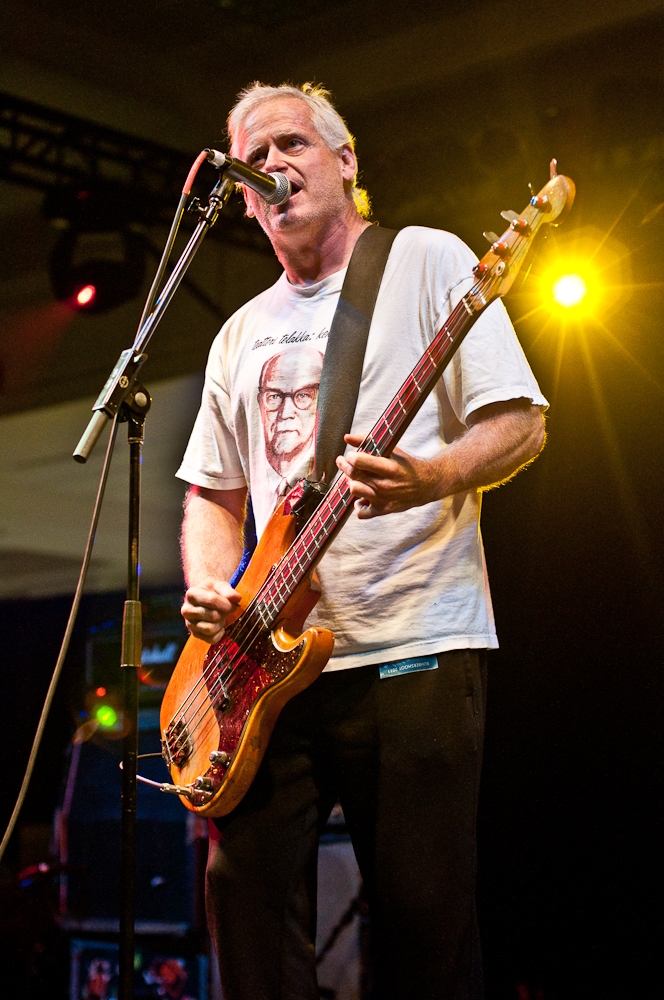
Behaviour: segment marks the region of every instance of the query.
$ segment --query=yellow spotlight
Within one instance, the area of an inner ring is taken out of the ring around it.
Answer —
[[[624,306],[632,293],[630,258],[629,249],[602,230],[592,226],[587,226],[580,230],[557,233],[535,263],[533,281],[525,293],[532,296],[533,307],[547,309],[565,325],[589,322],[604,322],[613,311]]]
[[[579,305],[586,295],[588,290],[586,283],[580,274],[573,273],[563,275],[555,281],[552,289],[554,301],[564,308],[568,309],[573,307]]]
[[[542,302],[567,319],[577,321],[587,320],[598,315],[605,301],[606,289],[598,271],[591,259],[580,254],[565,254],[564,259],[551,262],[544,268],[540,281],[540,294]]]

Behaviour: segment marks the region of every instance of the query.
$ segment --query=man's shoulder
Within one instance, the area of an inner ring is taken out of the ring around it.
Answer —
[[[284,276],[283,274],[270,286],[248,300],[241,306],[224,322],[211,347],[211,354],[214,355],[233,347],[239,347],[248,328],[261,323],[261,317],[269,318],[275,307],[275,298],[279,296],[281,284]]]
[[[395,240],[395,250],[401,253],[407,253],[418,252],[424,254],[431,253],[450,254],[463,257],[475,257],[468,246],[457,236],[449,231],[421,226],[407,226],[399,231]]]
[[[394,287],[428,289],[435,300],[446,297],[452,287],[470,277],[477,259],[472,250],[456,235],[448,231],[420,226],[409,226],[399,232],[394,242],[393,252],[390,256],[388,269],[389,283]]]

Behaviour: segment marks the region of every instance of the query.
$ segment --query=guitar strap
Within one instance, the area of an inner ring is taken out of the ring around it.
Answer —
[[[317,429],[314,472],[304,483],[303,495],[292,506],[292,512],[297,516],[298,530],[310,514],[338,471],[334,460],[345,451],[344,435],[350,431],[357,402],[367,341],[372,318],[385,267],[397,231],[372,225],[363,231],[356,243],[350,259],[329,333],[319,387],[316,424]],[[255,523],[251,498],[248,494],[243,532],[243,551],[241,561],[230,582],[233,587],[239,582],[250,560],[257,543]]]
[[[352,253],[330,330],[319,387],[317,411],[317,424],[314,479],[329,485],[337,472],[335,458],[345,452],[344,435],[350,432],[358,396],[367,341],[374,309],[387,260],[397,231],[371,225],[360,236]]]

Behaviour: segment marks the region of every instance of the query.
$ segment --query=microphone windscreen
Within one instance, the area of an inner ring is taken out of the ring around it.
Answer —
[[[268,175],[274,180],[276,185],[274,191],[268,195],[263,195],[264,199],[268,204],[275,205],[280,205],[286,202],[291,194],[291,185],[286,175],[279,172],[275,172]]]

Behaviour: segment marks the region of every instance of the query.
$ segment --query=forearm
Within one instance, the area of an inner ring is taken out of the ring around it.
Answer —
[[[242,551],[241,530],[241,514],[244,498],[244,491],[228,491],[230,503],[223,507],[209,498],[210,491],[192,488],[187,496],[181,538],[182,558],[187,586],[194,586],[205,579],[229,580],[239,563]]]
[[[538,408],[533,406],[503,407],[498,404],[492,412],[485,413],[439,456],[432,461],[431,474],[438,499],[471,489],[488,489],[503,483],[536,457],[543,447],[545,438],[543,418]]]
[[[426,459],[410,455],[396,448],[391,458],[381,458],[357,451],[338,458],[337,465],[348,477],[352,493],[357,499],[356,510],[360,519],[406,510],[472,489],[486,489],[503,482],[536,456],[544,443],[543,418],[539,408],[525,401],[513,400],[484,406],[474,414],[466,431],[436,457]],[[346,435],[346,442],[359,447],[361,436]]]

